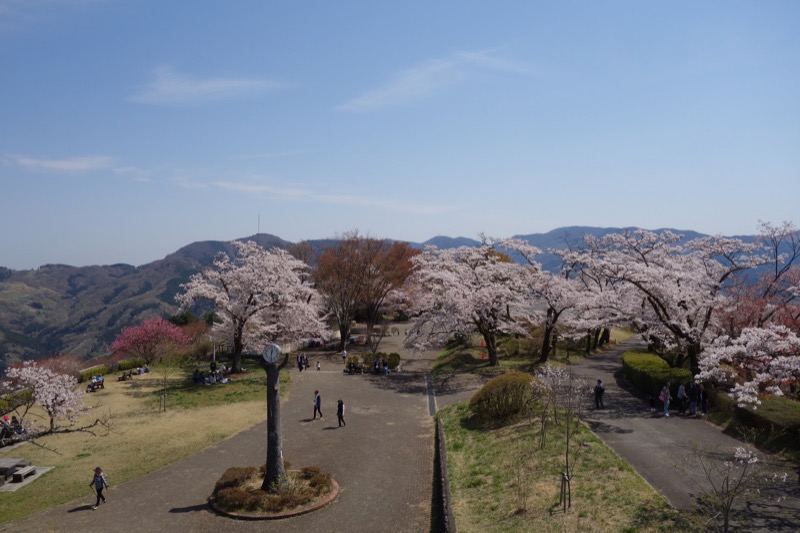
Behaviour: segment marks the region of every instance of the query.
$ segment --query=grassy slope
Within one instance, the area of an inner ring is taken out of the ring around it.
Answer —
[[[689,527],[675,510],[625,462],[582,425],[574,441],[573,455],[572,506],[564,513],[559,505],[560,473],[563,468],[563,437],[559,428],[551,424],[545,449],[539,450],[539,425],[537,420],[522,422],[498,429],[470,428],[467,405],[459,404],[439,412],[445,427],[449,475],[457,526],[460,532],[533,532],[568,531],[625,532],[690,531]]]

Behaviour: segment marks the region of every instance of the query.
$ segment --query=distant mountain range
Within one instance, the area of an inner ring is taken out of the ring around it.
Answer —
[[[190,244],[160,260],[136,267],[124,264],[78,267],[55,264],[42,266],[38,269],[18,271],[0,267],[0,367],[22,360],[35,359],[44,356],[69,353],[88,359],[107,353],[109,345],[123,327],[136,324],[148,318],[173,315],[178,311],[174,298],[189,277],[211,263],[219,252],[233,253],[231,244],[220,241],[203,241]],[[575,227],[558,228],[547,233],[515,236],[543,250],[561,249],[579,242],[585,234],[600,236],[630,228]],[[419,248],[429,245],[445,248],[480,245],[480,241],[463,237],[437,236],[423,243],[410,243]],[[253,240],[266,248],[285,248],[293,244],[271,234],[259,234],[240,240]],[[551,269],[559,267],[555,255],[544,253],[539,259],[544,268]],[[335,242],[330,240],[308,241],[317,252]],[[690,239],[703,235],[696,232],[672,230]]]

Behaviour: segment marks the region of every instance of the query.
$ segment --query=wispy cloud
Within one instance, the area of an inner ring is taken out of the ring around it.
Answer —
[[[446,58],[432,59],[411,68],[403,70],[396,74],[391,81],[379,88],[367,92],[335,108],[339,110],[355,112],[368,112],[389,107],[402,106],[440,93],[449,87],[464,82],[475,70],[490,70],[520,73],[524,73],[528,70],[518,63],[495,56],[489,51],[480,51],[476,52],[460,52]]]
[[[31,171],[46,172],[59,172],[74,173],[113,168],[114,159],[108,156],[99,156],[77,157],[62,159],[39,158],[27,156],[16,155],[7,156],[11,162],[23,168]]]
[[[221,189],[249,194],[260,194],[276,196],[284,198],[294,198],[307,197],[311,196],[311,192],[307,188],[290,187],[279,185],[261,184],[257,183],[245,182],[218,181],[212,184]]]
[[[290,201],[299,201],[316,202],[325,204],[342,205],[373,208],[420,215],[433,214],[442,214],[455,210],[454,206],[431,204],[407,203],[396,201],[390,201],[368,196],[332,194],[316,191],[306,187],[299,187],[248,180],[246,181],[215,181],[211,185],[217,188],[232,192],[250,195],[259,194],[269,198]]]
[[[154,77],[152,81],[142,87],[140,91],[131,97],[131,101],[148,104],[165,105],[195,104],[211,101],[227,99],[278,90],[287,87],[286,84],[269,80],[250,78],[196,78],[175,72],[170,66],[161,66],[154,70]]]

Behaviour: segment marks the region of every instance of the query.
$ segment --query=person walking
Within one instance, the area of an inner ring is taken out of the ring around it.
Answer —
[[[317,419],[316,418],[318,412],[321,419],[323,416],[321,410],[321,397],[318,390],[315,390],[313,404],[314,402],[314,410],[313,419]]]
[[[337,403],[337,411],[338,423],[338,427],[346,426],[344,418],[345,406],[343,400],[339,399]]]
[[[604,392],[604,387],[601,380],[599,378],[594,388],[594,395],[595,405],[597,409],[604,408],[603,398]]]
[[[698,399],[699,399],[699,390],[698,386],[696,382],[692,381],[690,384],[688,395],[689,399],[689,416],[696,416]]]
[[[705,388],[703,383],[698,384],[699,392],[699,396],[702,416],[705,417],[708,411],[708,393]]]
[[[106,499],[103,494],[103,490],[108,487],[107,479],[103,473],[102,468],[98,466],[95,469],[93,478],[89,485],[95,489],[97,497],[96,504],[91,508],[95,511],[101,503],[106,503]]]
[[[346,364],[347,354],[347,353],[346,349],[343,349],[341,353],[343,364]]]
[[[685,385],[682,381],[679,386],[677,394],[679,415],[685,415],[686,411],[686,405],[688,396],[687,395]]]
[[[669,388],[671,383],[667,382],[662,389],[659,398],[663,403],[663,412],[665,417],[669,417],[669,408],[671,397]]]

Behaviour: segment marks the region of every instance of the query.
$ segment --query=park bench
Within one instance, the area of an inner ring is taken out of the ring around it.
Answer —
[[[13,482],[18,483],[23,482],[24,478],[36,474],[36,467],[31,465],[15,470],[12,474],[12,478]]]

